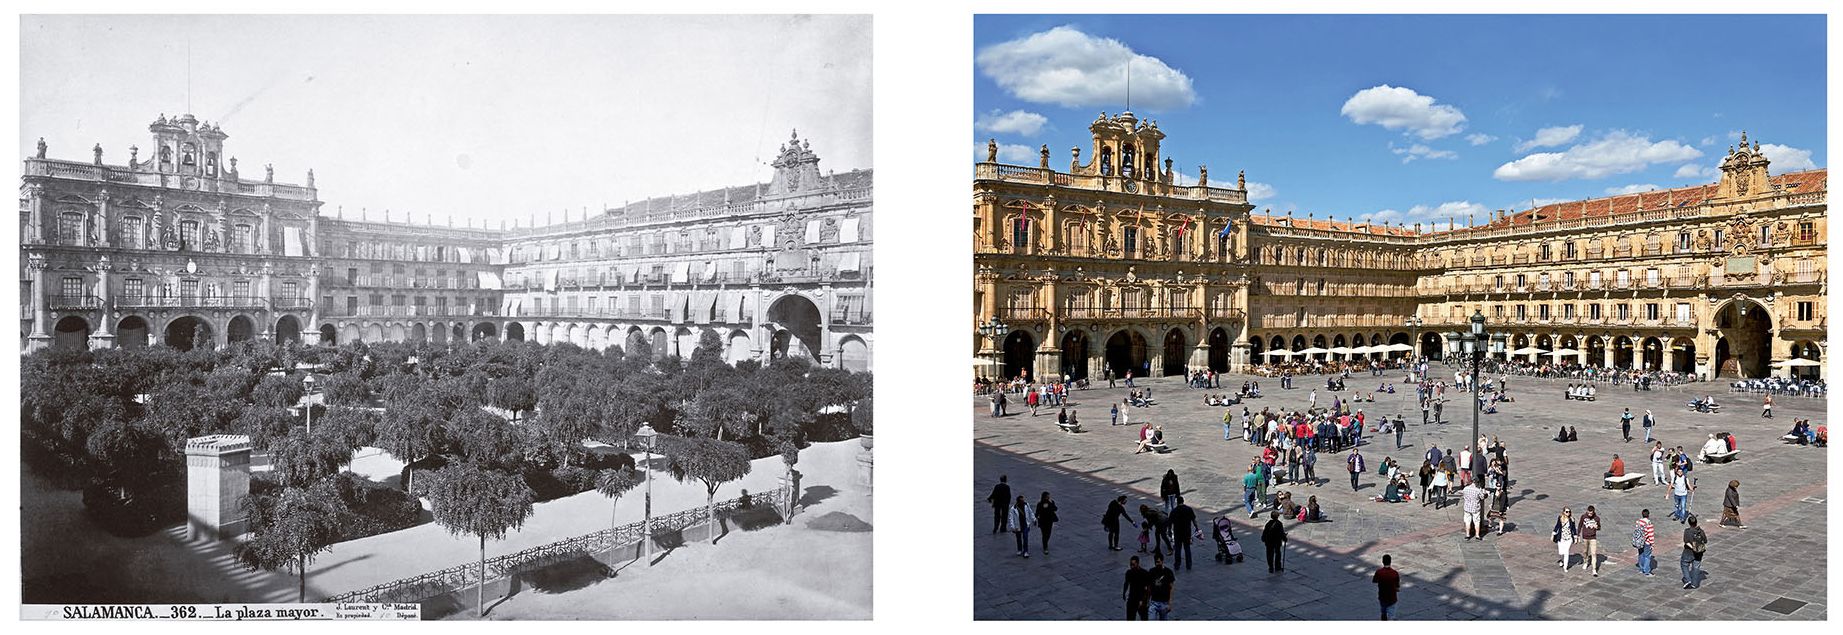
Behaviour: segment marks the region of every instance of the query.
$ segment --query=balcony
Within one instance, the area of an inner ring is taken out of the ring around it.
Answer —
[[[115,299],[115,305],[119,308],[235,308],[258,309],[266,308],[269,304],[269,300],[265,298],[245,297],[209,297],[187,296],[169,297],[123,296]]]
[[[1133,319],[1199,319],[1204,311],[1199,307],[1071,307],[1063,311],[1063,318],[1070,320],[1110,320]]]
[[[1001,307],[999,311],[1000,319],[1006,321],[1024,321],[1049,320],[1049,310],[1042,307]]]
[[[87,295],[57,295],[47,298],[45,305],[52,310],[88,310],[100,308],[103,304],[99,297]]]
[[[841,309],[833,311],[831,323],[835,325],[848,325],[859,326],[872,324],[870,310],[860,308],[854,309]]]
[[[292,310],[305,309],[312,309],[314,306],[314,301],[307,298],[276,298],[271,300],[271,306],[276,309]]]

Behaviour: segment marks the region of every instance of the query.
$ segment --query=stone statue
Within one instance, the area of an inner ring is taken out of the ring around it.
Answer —
[[[131,145],[129,149],[130,151],[130,160],[128,164],[131,170],[132,169],[136,168],[138,161],[138,146]]]
[[[993,163],[997,161],[997,155],[998,147],[995,140],[989,137],[987,147],[987,157],[986,162]]]
[[[206,234],[204,248],[207,251],[217,251],[220,243],[220,232],[216,229],[212,229]]]
[[[100,144],[98,142],[93,149],[93,163],[96,165],[102,165],[102,160],[103,150]]]
[[[1246,191],[1245,170],[1238,171],[1237,186],[1237,190]]]
[[[273,183],[274,179],[273,175],[274,173],[274,169],[272,164],[265,164],[265,182],[269,183]]]
[[[1050,153],[1047,147],[1047,144],[1043,144],[1040,149],[1040,167],[1043,169],[1049,169],[1049,157]]]
[[[315,187],[315,178],[314,171],[311,169],[307,170],[306,187],[311,188]]]
[[[822,225],[820,235],[820,242],[825,243],[837,242],[839,230],[839,226],[837,218],[827,218]]]
[[[1199,186],[1208,186],[1208,170],[1207,165],[1199,165]]]
[[[36,158],[45,160],[47,151],[47,144],[43,137],[41,137],[37,140],[36,147]]]

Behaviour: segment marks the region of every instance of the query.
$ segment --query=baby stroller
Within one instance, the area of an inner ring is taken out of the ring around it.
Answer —
[[[1232,525],[1227,515],[1217,518],[1214,522],[1214,528],[1213,535],[1218,548],[1214,557],[1216,561],[1226,564],[1231,564],[1242,561],[1244,557],[1242,547],[1232,534]]]

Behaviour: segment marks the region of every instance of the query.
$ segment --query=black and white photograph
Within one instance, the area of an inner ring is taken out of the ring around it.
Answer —
[[[872,17],[865,15],[640,16],[26,15],[19,17],[19,617],[67,617],[75,605],[395,605],[424,620],[869,620],[873,612],[873,268]]]

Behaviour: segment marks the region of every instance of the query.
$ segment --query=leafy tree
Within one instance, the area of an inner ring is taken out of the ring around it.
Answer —
[[[322,481],[307,487],[275,487],[246,497],[242,503],[252,537],[236,546],[235,557],[247,567],[267,571],[290,569],[299,576],[298,601],[304,603],[308,563],[318,555],[330,549],[340,536],[342,518],[347,510],[331,481]]]
[[[705,438],[668,437],[665,452],[668,459],[668,470],[679,482],[698,481],[705,486],[707,493],[707,515],[709,538],[715,538],[714,498],[719,487],[723,484],[741,479],[749,473],[751,466],[747,452],[741,444]]]
[[[259,379],[255,373],[243,368],[232,366],[217,368],[207,377],[206,388],[213,398],[221,400],[242,403],[248,400]]]
[[[240,434],[249,435],[254,449],[263,450],[270,448],[272,442],[287,437],[300,420],[282,407],[266,405],[245,408],[235,421],[233,428]]]
[[[368,405],[371,395],[365,383],[355,371],[344,371],[323,376],[320,389],[324,394],[326,404],[349,405]]]
[[[487,412],[475,409],[462,411],[449,421],[444,433],[448,439],[452,440],[465,461],[485,468],[515,471],[524,465],[525,439],[517,428],[502,418]]]
[[[289,407],[297,404],[305,393],[301,378],[284,375],[267,375],[258,381],[251,393],[251,402],[260,406]]]
[[[596,480],[596,490],[611,499],[611,528],[618,527],[618,523],[615,519],[615,506],[621,496],[641,484],[642,477],[640,472],[629,466],[622,465],[618,467],[599,471]]]
[[[492,405],[512,412],[516,419],[520,413],[536,408],[537,397],[530,383],[519,377],[507,377],[493,381],[489,387]]]
[[[480,542],[480,563],[477,593],[477,617],[484,615],[485,549],[487,539],[501,540],[511,531],[518,529],[533,514],[533,493],[518,476],[463,462],[447,467],[437,472],[429,492],[435,520],[454,535],[476,536]]]
[[[317,433],[310,435],[302,428],[296,428],[288,436],[272,441],[270,445],[274,464],[273,473],[284,487],[307,487],[339,472],[351,459],[351,450],[340,440],[331,436]]]

